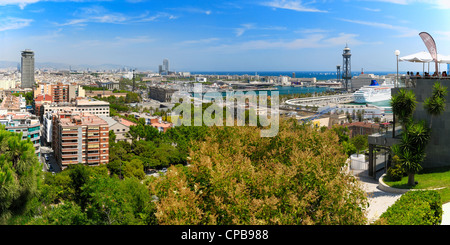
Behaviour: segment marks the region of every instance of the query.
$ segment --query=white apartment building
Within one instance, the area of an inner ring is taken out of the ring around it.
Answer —
[[[87,112],[96,115],[103,115],[108,116],[110,115],[109,106],[108,102],[91,99],[78,99],[72,103],[59,103],[43,104],[43,113],[52,112],[65,111],[70,110],[68,111],[81,112]]]

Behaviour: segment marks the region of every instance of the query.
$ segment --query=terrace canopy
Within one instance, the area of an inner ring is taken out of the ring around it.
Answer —
[[[425,70],[424,65],[425,67],[425,63],[429,63],[434,61],[429,52],[421,51],[423,52],[420,52],[405,56],[399,58],[399,61],[413,62],[416,63],[423,63],[423,71]],[[439,54],[437,56],[437,62],[439,63],[443,63],[450,64],[450,56],[446,56]],[[428,72],[429,70],[429,65],[428,67]]]

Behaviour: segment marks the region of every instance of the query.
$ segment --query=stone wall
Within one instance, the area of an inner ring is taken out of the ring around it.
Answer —
[[[415,92],[417,103],[416,110],[413,116],[415,120],[424,120],[429,126],[430,120],[430,116],[424,108],[424,103],[425,99],[431,96],[433,86],[436,81],[440,81],[442,85],[447,87],[449,92],[446,98],[446,108],[444,112],[441,116],[433,117],[432,122],[432,129],[430,142],[428,143],[426,151],[427,156],[422,166],[425,168],[431,167],[450,166],[450,79],[417,79],[415,88],[407,88]],[[392,90],[392,94],[398,93],[398,88]]]

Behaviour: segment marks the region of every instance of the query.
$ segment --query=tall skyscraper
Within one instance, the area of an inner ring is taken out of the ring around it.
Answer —
[[[164,59],[163,62],[163,70],[167,76],[169,73],[169,61],[168,59]]]
[[[32,88],[35,82],[34,71],[35,71],[34,60],[34,52],[28,49],[24,50],[26,51],[22,51],[21,64],[21,88]]]
[[[345,46],[342,56],[343,56],[343,70],[342,79],[343,79],[345,83],[345,88],[347,92],[348,90],[348,81],[351,80],[352,77],[351,72],[351,54],[350,49],[346,44],[346,48]]]

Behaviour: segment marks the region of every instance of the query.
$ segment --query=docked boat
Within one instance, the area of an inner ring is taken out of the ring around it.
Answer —
[[[376,80],[372,80],[370,85],[361,87],[360,89],[353,94],[355,104],[356,103],[363,103],[376,102],[390,100],[391,98],[391,90],[394,86],[391,84],[383,83],[381,86]]]

